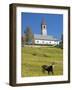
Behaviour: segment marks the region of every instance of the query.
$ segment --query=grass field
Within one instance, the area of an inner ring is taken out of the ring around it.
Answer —
[[[62,75],[63,73],[63,50],[59,48],[53,47],[47,46],[49,47],[32,47],[24,46],[26,47],[22,47],[22,52],[21,50],[22,54],[21,53],[22,57],[22,60],[21,65],[22,63],[21,68],[21,73],[22,77],[26,77],[37,76],[48,76],[48,73],[47,72],[45,73],[42,72],[42,70],[41,66],[45,64],[45,65],[49,65],[53,62],[55,62],[54,75]]]

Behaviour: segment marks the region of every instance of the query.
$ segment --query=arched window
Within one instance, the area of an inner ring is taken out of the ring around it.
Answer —
[[[39,43],[39,41],[36,42]]]
[[[45,30],[45,26],[44,24],[44,28]]]

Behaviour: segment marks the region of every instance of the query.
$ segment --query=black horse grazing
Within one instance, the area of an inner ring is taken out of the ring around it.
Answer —
[[[43,65],[41,66],[42,68],[43,73],[45,73],[45,71],[47,71],[49,75],[50,73],[54,74],[54,63],[52,63],[52,65],[47,66],[49,65]]]

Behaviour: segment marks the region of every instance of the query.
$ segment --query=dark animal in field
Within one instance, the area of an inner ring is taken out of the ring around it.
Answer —
[[[49,75],[50,73],[54,74],[54,63],[50,64],[52,65],[44,65],[40,66],[42,67],[42,71],[44,74],[46,70],[47,71]]]

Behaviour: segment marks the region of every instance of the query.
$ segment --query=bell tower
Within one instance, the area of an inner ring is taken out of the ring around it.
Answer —
[[[42,19],[41,28],[41,35],[47,36],[47,26],[44,18]]]

